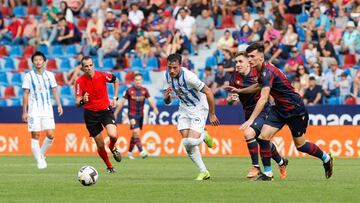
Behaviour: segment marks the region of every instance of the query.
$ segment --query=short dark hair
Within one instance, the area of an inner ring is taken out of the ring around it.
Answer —
[[[256,50],[261,53],[264,53],[265,49],[264,44],[259,42],[255,42],[257,43],[252,43],[251,45],[246,48],[246,53],[249,54],[249,53],[254,51]]]
[[[45,62],[47,60],[45,55],[41,52],[40,51],[36,51],[31,57],[31,61],[34,62],[34,58],[37,56],[41,56]]]
[[[143,78],[143,75],[141,73],[137,73],[134,75],[134,79],[135,78],[139,76]]]
[[[67,18],[63,17],[58,20],[59,22],[63,20],[66,21],[66,19]]]
[[[167,58],[168,63],[176,62],[177,61],[180,65],[182,62],[182,56],[180,54],[176,53],[172,54],[170,54]]]
[[[123,9],[121,12],[121,15],[125,15],[128,16],[128,10],[127,9]]]
[[[84,66],[83,63],[85,60],[89,60],[89,59],[93,60],[91,56],[84,56],[81,60],[81,66],[83,67]]]

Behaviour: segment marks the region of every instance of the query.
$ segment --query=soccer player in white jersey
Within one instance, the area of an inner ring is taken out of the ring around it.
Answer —
[[[172,54],[167,57],[168,63],[168,68],[164,78],[164,102],[170,105],[172,92],[174,91],[181,102],[179,108],[178,129],[182,136],[182,142],[190,158],[198,168],[200,172],[195,180],[205,180],[210,179],[210,174],[205,165],[200,154],[198,147],[204,140],[208,147],[213,148],[214,144],[213,140],[204,130],[208,114],[209,115],[209,119],[212,125],[216,126],[220,124],[215,114],[215,105],[212,91],[192,72],[185,68],[181,67],[181,63],[182,59],[180,54]]]
[[[31,148],[36,161],[38,169],[45,169],[47,166],[44,156],[53,143],[55,126],[52,103],[50,93],[51,90],[58,106],[57,110],[60,117],[63,113],[61,102],[56,90],[57,84],[53,73],[46,70],[45,69],[46,56],[41,52],[37,52],[32,55],[31,59],[35,69],[30,71],[25,75],[22,87],[24,92],[23,95],[23,109],[22,120],[28,123],[28,130],[31,134]],[[46,135],[41,148],[39,143],[40,131],[45,131]]]

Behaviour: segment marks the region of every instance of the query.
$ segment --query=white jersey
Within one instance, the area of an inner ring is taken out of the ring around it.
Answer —
[[[209,109],[208,105],[206,95],[200,91],[205,87],[205,83],[200,80],[195,74],[182,66],[180,76],[177,78],[173,78],[169,75],[167,71],[166,71],[164,79],[164,89],[171,87],[172,89],[180,100],[181,101],[180,105],[180,109],[192,110],[195,109]]]
[[[29,117],[53,117],[53,111],[51,99],[50,93],[51,95],[50,89],[58,87],[53,73],[45,70],[42,74],[38,74],[33,70],[25,74],[23,82],[22,88],[30,90],[29,95],[28,109],[28,113]]]

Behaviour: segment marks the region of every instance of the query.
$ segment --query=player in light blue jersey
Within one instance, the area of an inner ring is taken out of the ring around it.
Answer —
[[[213,148],[214,146],[214,141],[204,130],[208,114],[211,125],[216,126],[220,124],[215,114],[215,104],[212,91],[192,72],[187,69],[180,66],[182,59],[180,54],[172,54],[168,56],[168,70],[165,74],[164,81],[164,102],[170,105],[172,92],[175,92],[176,95],[181,101],[179,108],[178,129],[182,136],[182,142],[190,158],[198,168],[200,172],[196,180],[206,180],[210,178],[210,174],[205,165],[200,154],[198,147],[204,140],[208,147]]]

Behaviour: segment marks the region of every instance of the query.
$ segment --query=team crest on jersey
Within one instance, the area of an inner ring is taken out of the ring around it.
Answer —
[[[199,117],[196,117],[193,121],[194,124],[200,124],[201,120]]]

